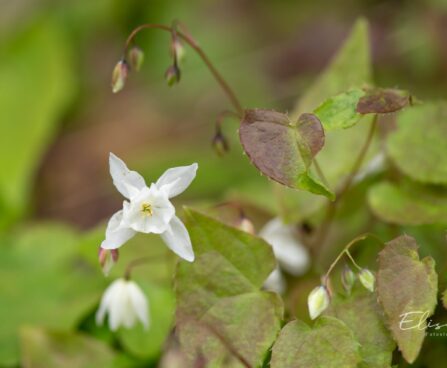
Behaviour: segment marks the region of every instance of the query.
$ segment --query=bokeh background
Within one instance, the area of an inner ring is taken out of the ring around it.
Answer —
[[[167,253],[157,237],[138,237],[123,248],[120,263],[108,279],[104,278],[97,264],[97,249],[103,235],[107,219],[120,207],[122,199],[113,187],[108,171],[108,152],[114,152],[149,180],[154,180],[168,167],[199,162],[199,173],[193,184],[177,201],[178,205],[190,204],[204,206],[235,199],[250,198],[267,213],[274,213],[277,205],[269,183],[249,163],[238,143],[236,121],[226,121],[224,130],[230,141],[231,152],[221,159],[211,148],[215,117],[230,104],[197,56],[189,48],[183,65],[181,83],[172,88],[167,87],[163,74],[170,63],[168,34],[157,30],[142,32],[136,41],[145,52],[145,61],[141,72],[131,75],[125,89],[119,94],[112,94],[110,84],[111,71],[121,56],[126,37],[139,23],[170,23],[174,18],[182,21],[237,92],[245,107],[260,107],[289,111],[338,48],[357,17],[363,15],[370,21],[375,79],[378,85],[416,91],[419,98],[445,98],[447,94],[447,2],[442,0],[350,0],[328,1],[192,0],[188,1],[48,0],[0,0],[0,367],[150,367],[154,366],[175,367],[174,359],[180,359],[171,332],[174,302],[171,280],[175,257]],[[94,312],[104,287],[123,272],[127,260],[149,253],[160,259],[136,273],[150,298],[153,323],[150,334],[138,329],[113,334],[94,325]]]

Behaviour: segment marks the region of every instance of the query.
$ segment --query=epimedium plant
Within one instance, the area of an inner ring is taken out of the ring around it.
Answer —
[[[142,49],[134,44],[135,36],[144,29],[159,29],[171,33],[170,51],[173,62],[164,74],[170,87],[180,82],[185,43],[189,45],[204,62],[226,94],[233,109],[218,114],[213,146],[221,156],[230,148],[222,124],[229,117],[238,119],[240,144],[250,161],[262,175],[274,182],[274,191],[285,204],[257,235],[253,224],[241,205],[237,205],[240,218],[236,226],[191,208],[184,209],[184,224],[177,216],[169,199],[185,190],[195,177],[197,164],[167,170],[157,182],[148,187],[143,178],[111,153],[110,168],[115,187],[128,199],[110,221],[98,256],[105,272],[118,260],[118,248],[137,232],[160,234],[169,248],[186,261],[178,262],[174,278],[177,299],[175,331],[191,367],[370,367],[390,367],[401,359],[395,352],[396,348],[410,365],[417,359],[438,301],[438,278],[433,257],[420,258],[417,239],[403,233],[405,226],[443,224],[447,222],[447,147],[444,141],[447,131],[447,106],[445,102],[421,102],[403,89],[376,87],[372,80],[367,21],[360,19],[323,73],[302,97],[294,110],[288,114],[268,109],[244,109],[237,96],[192,36],[177,21],[171,26],[148,24],[135,28],[126,42],[123,56],[113,71],[112,92],[120,92],[131,72],[140,70],[144,57]],[[123,278],[114,281],[104,294],[97,316],[100,324],[108,312],[110,329],[132,328],[138,320],[150,331],[149,302],[131,276],[132,267],[154,260],[142,258],[130,263]],[[351,222],[358,215],[352,203],[359,202],[363,209],[368,206],[369,217],[343,230],[343,213],[352,213]],[[322,273],[320,282],[311,277],[307,289],[294,288],[297,276]],[[379,256],[376,266],[362,256],[360,244],[366,244]],[[306,295],[309,317],[300,313],[295,302],[298,293]],[[342,249],[336,244],[347,237],[351,239]],[[359,187],[364,195],[355,197]]]

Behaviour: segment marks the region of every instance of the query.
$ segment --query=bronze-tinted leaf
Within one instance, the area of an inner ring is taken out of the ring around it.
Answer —
[[[361,114],[376,113],[391,113],[402,109],[410,103],[410,95],[405,91],[394,89],[372,89],[367,91],[365,95],[361,97],[357,105],[357,112]]]
[[[297,320],[290,322],[282,329],[280,334],[272,349],[272,358],[270,363],[272,368],[319,368],[323,367],[328,368],[356,368],[361,361],[360,351],[359,350],[360,346],[353,333],[346,324],[336,318],[324,316],[318,319],[312,327],[301,321]]]
[[[320,121],[314,114],[305,113],[300,116],[296,125],[300,137],[303,137],[303,144],[306,144],[313,158],[321,149],[324,145],[324,141],[325,137],[323,128]]]
[[[420,260],[417,250],[418,246],[414,238],[404,235],[386,243],[386,247],[379,253],[379,269],[377,275],[377,290],[379,301],[383,307],[389,328],[405,360],[411,363],[417,358],[425,336],[426,319],[433,314],[437,301],[437,276],[434,266],[434,261],[430,256]]]
[[[320,150],[324,143],[324,131],[317,117],[311,114],[302,114],[297,122],[291,122],[287,115],[272,110],[255,109],[246,111],[239,130],[240,138],[243,148],[252,162],[259,170],[263,174],[271,179],[289,187],[306,190],[332,198],[333,194],[323,185],[309,175],[309,168],[316,153]]]

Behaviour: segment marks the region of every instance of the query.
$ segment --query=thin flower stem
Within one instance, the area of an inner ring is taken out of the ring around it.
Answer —
[[[353,245],[368,238],[371,238],[377,241],[382,245],[384,245],[383,244],[382,240],[375,235],[370,233],[365,233],[358,236],[349,242],[343,249],[332,263],[323,278],[325,283],[326,283],[328,279],[330,274],[333,270],[342,257],[346,254],[351,260],[355,266],[359,269],[361,269],[361,267],[355,262],[350,253],[349,250]]]
[[[351,261],[356,268],[360,271],[362,270],[362,267],[359,266],[354,259],[348,249],[347,251],[346,249],[345,253]]]
[[[226,81],[218,71],[205,53],[197,43],[187,34],[183,32],[176,30],[176,34],[187,43],[190,47],[194,49],[199,56],[213,75],[216,80],[223,90],[238,113],[240,119],[243,115],[244,111],[240,102],[235,93]],[[160,24],[143,24],[134,29],[127,38],[124,50],[124,54],[126,54],[128,49],[132,43],[133,40],[138,33],[144,29],[160,29],[172,33],[172,27]]]
[[[355,176],[358,172],[362,164],[364,159],[373,139],[377,123],[377,115],[375,115],[372,123],[367,137],[362,147],[350,173],[341,189],[337,192],[336,199],[328,205],[325,217],[322,223],[314,241],[313,244],[314,247],[321,247],[329,234],[332,222],[336,212],[337,206],[340,200],[344,195],[350,188],[353,182]]]

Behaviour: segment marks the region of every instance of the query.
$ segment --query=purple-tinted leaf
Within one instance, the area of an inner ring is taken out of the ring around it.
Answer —
[[[391,113],[402,109],[410,103],[410,95],[405,91],[394,89],[373,89],[366,91],[366,95],[361,97],[357,105],[357,112],[361,114],[376,113]]]
[[[308,171],[314,157],[324,144],[324,131],[317,117],[311,114],[302,114],[296,122],[291,122],[287,115],[271,110],[255,109],[246,111],[239,130],[240,138],[243,148],[251,161],[259,170],[263,174],[271,179],[289,187],[306,190],[332,198],[333,194],[323,185],[310,176]]]

